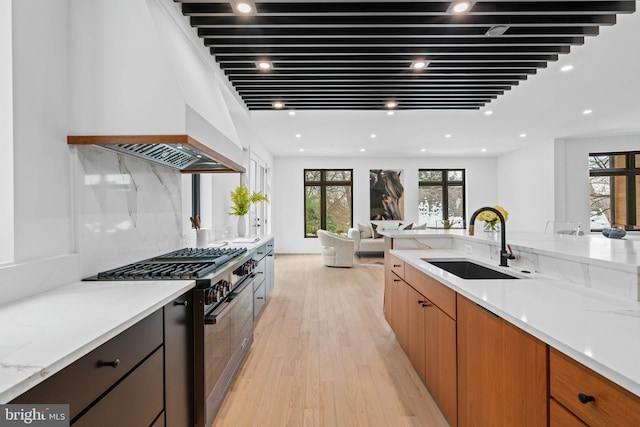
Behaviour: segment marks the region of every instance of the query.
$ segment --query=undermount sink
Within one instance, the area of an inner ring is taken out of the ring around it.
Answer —
[[[519,277],[512,276],[475,263],[467,260],[433,260],[425,258],[421,259],[427,262],[450,273],[463,279],[472,280],[503,279],[519,279]]]

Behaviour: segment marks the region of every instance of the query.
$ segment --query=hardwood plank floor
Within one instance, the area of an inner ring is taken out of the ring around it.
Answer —
[[[275,255],[275,288],[255,326],[253,345],[228,394],[214,423],[215,427],[274,426],[367,426],[448,426],[447,422],[409,362],[384,318],[382,307],[383,302],[384,270],[382,258],[355,259],[354,268],[332,268],[323,266],[320,255]]]

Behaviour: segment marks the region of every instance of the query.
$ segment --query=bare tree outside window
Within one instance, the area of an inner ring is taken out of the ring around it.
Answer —
[[[322,229],[336,233],[346,233],[352,225],[352,205],[353,199],[352,195],[353,185],[352,180],[353,170],[335,170],[317,169],[304,171],[305,184],[305,237],[317,237],[317,230]]]
[[[590,231],[601,231],[612,226],[622,227],[629,231],[640,229],[637,222],[640,211],[638,207],[640,175],[640,155],[634,152],[625,153],[590,153],[589,158],[589,167],[590,171],[589,184],[590,210]]]

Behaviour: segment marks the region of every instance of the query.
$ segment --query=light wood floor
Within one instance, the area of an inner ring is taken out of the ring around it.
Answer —
[[[384,267],[382,258],[365,258],[355,263],[354,268],[331,268],[322,266],[320,255],[276,255],[275,264],[276,287],[255,326],[254,341],[249,354],[223,404],[213,426],[217,427],[272,426],[382,426],[447,426],[446,421],[412,367],[385,320],[382,312]]]

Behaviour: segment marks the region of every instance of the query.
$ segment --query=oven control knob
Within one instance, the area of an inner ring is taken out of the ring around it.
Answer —
[[[215,289],[211,288],[209,288],[205,290],[204,297],[204,303],[205,305],[209,305],[214,303],[218,301]]]
[[[223,290],[224,295],[225,295],[229,292],[230,288],[229,282],[226,280],[222,280],[220,283]]]

